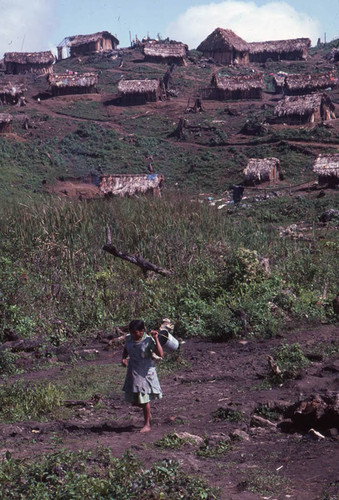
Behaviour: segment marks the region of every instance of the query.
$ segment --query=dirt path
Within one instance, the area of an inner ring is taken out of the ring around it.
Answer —
[[[314,440],[307,434],[297,433],[285,434],[275,427],[276,422],[267,417],[273,424],[254,425],[252,419],[253,412],[261,404],[284,408],[289,404],[305,398],[312,394],[330,394],[338,389],[338,366],[333,358],[325,358],[310,365],[299,379],[286,382],[281,386],[270,388],[267,384],[267,356],[284,341],[290,343],[299,342],[305,352],[312,353],[318,349],[319,343],[329,345],[335,341],[339,331],[335,326],[322,326],[319,330],[301,331],[274,339],[262,341],[235,341],[227,343],[213,343],[200,340],[189,340],[181,346],[181,356],[185,363],[180,370],[162,378],[163,399],[152,405],[153,425],[150,434],[140,434],[141,417],[139,409],[128,406],[123,400],[120,384],[112,388],[112,397],[102,399],[100,408],[76,407],[72,418],[66,421],[30,422],[0,426],[1,453],[8,449],[15,456],[39,456],[63,446],[73,450],[94,448],[98,445],[110,447],[116,456],[121,456],[126,449],[130,449],[145,463],[149,464],[166,457],[177,459],[187,472],[201,475],[214,485],[221,488],[221,499],[253,499],[264,498],[264,494],[250,493],[248,489],[262,478],[273,491],[266,498],[308,500],[323,499],[326,492],[338,492],[338,448],[334,432],[319,441]],[[186,432],[209,440],[210,446],[221,441],[230,441],[231,449],[226,453],[207,458],[196,456],[197,446],[190,444],[181,449],[164,449],[153,445],[157,440],[172,432]],[[102,344],[95,342],[90,346],[98,349],[99,357],[93,364],[119,363],[121,355],[120,349],[113,352],[105,351]],[[239,421],[214,419],[213,414],[221,408],[235,411]],[[48,372],[36,372],[26,375],[27,379],[45,378]],[[54,367],[49,378],[56,377],[59,369]],[[241,435],[239,440],[229,439],[235,433]]]

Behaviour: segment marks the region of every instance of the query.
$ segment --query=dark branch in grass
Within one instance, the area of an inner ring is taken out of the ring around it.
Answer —
[[[126,261],[136,265],[140,267],[145,275],[146,275],[149,270],[162,275],[167,276],[172,275],[172,271],[162,268],[144,259],[141,255],[137,254],[131,254],[124,252],[118,250],[115,246],[111,244],[111,236],[109,228],[106,228],[106,232],[107,242],[105,246],[104,244],[103,250],[109,253]]]

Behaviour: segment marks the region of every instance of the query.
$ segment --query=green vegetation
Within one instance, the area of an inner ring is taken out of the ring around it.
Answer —
[[[14,498],[23,498],[30,500],[71,498],[75,500],[81,500],[86,497],[93,499],[140,499],[155,498],[173,500],[180,498],[194,498],[208,500],[212,500],[218,497],[216,490],[211,488],[201,479],[188,475],[182,471],[177,463],[171,460],[165,460],[146,469],[128,452],[120,459],[113,457],[110,450],[100,448],[91,452],[77,452],[61,451],[33,461],[12,459],[8,451],[0,466],[0,483],[2,487],[2,500],[8,500]]]
[[[216,421],[222,421],[224,420],[232,422],[240,422],[246,420],[246,415],[242,412],[238,410],[235,410],[231,408],[225,408],[219,407],[218,409],[213,412],[213,419]]]
[[[99,328],[111,330],[112,326],[124,324],[134,317],[144,317],[148,327],[157,327],[164,316],[175,320],[175,334],[182,336],[204,335],[221,340],[233,338],[241,333],[257,337],[275,335],[287,317],[294,321],[335,321],[331,299],[337,291],[338,273],[338,234],[329,226],[324,230],[316,227],[319,216],[331,204],[331,200],[293,200],[281,198],[242,208],[235,206],[227,216],[211,207],[178,197],[169,197],[161,200],[144,198],[93,202],[88,204],[56,200],[38,204],[7,206],[0,223],[2,237],[0,244],[0,337],[5,328],[13,328],[19,335],[29,338],[42,334],[56,346],[72,339],[79,339]],[[172,270],[173,274],[167,278],[153,275],[143,276],[140,269],[102,251],[107,224],[111,227],[112,238],[118,248],[131,253],[139,253],[150,261]],[[301,216],[309,228],[307,238],[293,239],[279,236],[279,224],[298,222]],[[269,259],[271,270],[267,273],[261,265],[260,255]],[[327,287],[327,299],[322,298],[324,287]]]
[[[231,451],[232,449],[230,443],[226,441],[220,440],[217,444],[213,445],[209,445],[207,441],[197,450],[196,455],[201,458],[217,458],[221,456],[219,455],[224,455]]]
[[[275,472],[271,472],[260,467],[247,471],[245,476],[243,480],[239,483],[238,488],[242,490],[247,490],[260,495],[275,495],[280,494],[284,491],[288,492],[288,481],[283,477],[279,474]]]
[[[182,448],[189,443],[193,442],[189,439],[180,437],[174,432],[165,435],[154,443],[156,447],[167,449],[175,449],[177,450]]]
[[[272,420],[279,420],[280,414],[280,413],[270,408],[268,404],[260,404],[255,408],[254,412],[255,414],[267,419]]]
[[[281,347],[276,350],[273,357],[281,372],[279,375],[273,375],[273,380],[278,383],[284,380],[293,378],[297,378],[300,374],[303,368],[307,366],[310,362],[304,354],[301,347],[299,343],[289,344],[283,343]]]
[[[6,422],[35,419],[44,417],[61,405],[63,397],[63,393],[52,384],[38,385],[33,386],[23,382],[16,382],[12,384],[4,384],[0,386],[0,398],[1,402],[0,415],[0,420]]]

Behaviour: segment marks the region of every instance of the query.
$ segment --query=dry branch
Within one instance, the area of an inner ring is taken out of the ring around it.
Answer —
[[[115,246],[111,244],[111,237],[109,228],[106,228],[107,244],[103,246],[103,250],[113,255],[129,262],[140,267],[145,275],[148,271],[152,271],[161,275],[168,276],[172,274],[172,272],[166,269],[160,267],[144,259],[141,255],[137,254],[131,254],[124,252],[118,250]]]

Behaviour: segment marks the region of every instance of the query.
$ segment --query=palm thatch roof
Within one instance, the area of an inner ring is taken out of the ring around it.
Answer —
[[[278,117],[293,115],[297,115],[302,116],[310,114],[320,108],[322,98],[322,94],[308,94],[310,95],[294,96],[288,96],[281,100],[276,106],[274,110],[274,115]]]
[[[157,174],[116,174],[112,175],[105,175],[100,178],[99,191],[104,194],[107,195],[111,194],[120,196],[133,195],[140,193],[145,193],[151,191],[155,191],[155,193],[160,194],[162,184],[165,176]]]
[[[234,49],[240,52],[249,52],[249,44],[244,40],[237,35],[230,29],[224,29],[219,27],[214,30],[197,48],[197,50],[202,52],[213,51],[233,50]]]
[[[7,124],[11,123],[13,119],[12,115],[11,115],[7,113],[0,113],[0,123],[3,124]]]
[[[34,52],[30,53],[22,52],[8,52],[4,54],[4,60],[5,64],[10,63],[14,63],[27,65],[42,64],[52,64],[54,61],[54,57],[51,51],[46,51],[42,52]]]
[[[246,167],[244,170],[244,174],[246,178],[251,179],[258,179],[268,177],[272,170],[279,167],[280,163],[279,159],[273,157],[261,159],[255,158],[250,158]]]
[[[329,87],[333,87],[338,83],[338,79],[333,72],[327,72],[329,73],[315,74],[290,74],[285,77],[285,86],[288,91],[303,91],[307,92],[317,88],[322,89]]]
[[[314,164],[313,171],[317,174],[321,176],[334,176],[339,178],[339,152],[334,154],[320,154],[316,159]]]
[[[98,41],[104,37],[108,38],[112,38],[110,39],[117,44],[119,44],[119,40],[117,38],[107,31],[101,31],[103,32],[98,32],[93,34],[81,35],[70,36],[69,39],[68,46],[71,47],[75,47],[93,42],[97,42]]]
[[[85,73],[81,75],[59,74],[52,74],[48,75],[48,80],[49,84],[53,87],[61,88],[72,87],[89,87],[96,86],[98,82],[98,76],[94,73]]]
[[[211,84],[217,88],[224,91],[229,91],[257,89],[263,89],[264,85],[262,73],[256,73],[256,74],[233,76],[228,77],[215,74],[212,77]]]
[[[280,40],[257,42],[252,42],[248,44],[250,54],[257,54],[265,52],[274,52],[279,54],[298,51],[302,51],[309,48],[311,45],[311,40],[308,38],[298,38],[294,39]]]
[[[182,43],[158,43],[145,43],[143,46],[142,51],[145,56],[151,57],[164,58],[184,58],[187,56],[188,46]]]
[[[16,97],[21,96],[25,91],[26,93],[27,89],[24,84],[16,84],[14,85],[10,82],[2,83],[0,83],[0,95],[3,94],[8,95],[12,97]]]
[[[123,94],[141,94],[150,92],[154,92],[158,90],[160,85],[159,80],[155,79],[150,80],[146,79],[144,80],[120,80],[118,87],[118,91]]]

